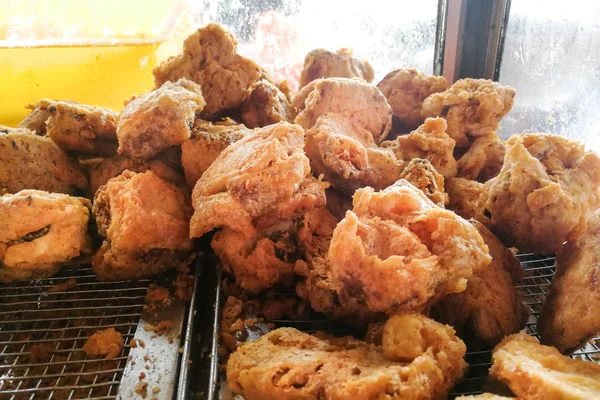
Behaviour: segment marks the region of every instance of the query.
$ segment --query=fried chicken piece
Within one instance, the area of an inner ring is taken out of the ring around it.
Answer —
[[[354,57],[351,49],[347,48],[343,48],[333,52],[323,49],[316,49],[311,51],[305,56],[303,68],[300,77],[300,88],[317,79],[338,77],[349,78],[361,78],[368,82],[372,82],[374,77],[374,72],[372,67],[367,60],[360,60]]]
[[[407,181],[422,191],[432,202],[441,207],[444,207],[448,200],[448,197],[444,190],[444,180],[443,176],[439,174],[428,160],[416,158],[410,161],[404,169],[399,178]]]
[[[506,150],[505,142],[498,137],[494,132],[489,134],[475,139],[465,154],[457,161],[458,172],[457,176],[473,180],[481,182],[485,182],[498,175],[502,167]]]
[[[299,126],[282,122],[263,128],[257,129],[225,149],[198,180],[193,191],[192,200],[195,211],[191,221],[191,237],[199,237],[216,228],[227,227],[250,236],[255,235],[257,225],[268,226],[268,221],[293,219],[316,207],[324,206],[325,200],[325,189],[327,184],[312,177],[308,159],[303,152],[304,140],[304,130]]]
[[[245,400],[326,399],[435,399],[444,398],[456,382],[462,377],[466,367],[463,357],[466,351],[464,343],[455,336],[452,329],[416,313],[393,317],[386,323],[383,346],[368,344],[351,337],[336,338],[324,334],[310,335],[291,328],[281,328],[271,332],[254,342],[247,342],[232,354],[227,364],[227,380],[233,391],[243,396]]]
[[[445,78],[441,76],[429,76],[413,68],[403,68],[389,72],[377,86],[385,96],[393,111],[393,120],[394,130],[405,133],[407,133],[419,127],[424,121],[421,112],[423,101],[432,94],[442,92],[448,89],[448,84]]]
[[[580,238],[566,243],[559,251],[556,258],[556,274],[553,279],[538,322],[538,329],[543,344],[554,346],[562,352],[572,351],[580,347],[600,332],[600,316],[597,308],[600,304],[599,276],[600,242],[600,211],[596,211],[588,222],[586,231]]]
[[[491,261],[487,246],[475,227],[452,212],[435,205],[423,192],[404,180],[399,181],[378,193],[371,188],[358,189],[354,196],[354,207],[336,227],[328,253],[333,282],[343,302],[352,297],[363,296],[369,308],[376,312],[396,313],[403,311],[422,311],[446,294],[462,292],[472,274],[487,266]]]
[[[461,178],[451,178],[446,180],[445,181],[445,188],[448,195],[448,201],[447,208],[453,211],[457,214],[466,219],[478,219],[478,201],[484,184],[472,180]]]
[[[86,354],[94,356],[102,355],[108,360],[115,358],[120,354],[124,344],[124,340],[122,334],[113,328],[109,328],[97,331],[88,338],[82,349]]]
[[[383,142],[380,147],[390,149],[395,153],[397,158],[401,160],[408,161],[415,158],[420,158],[428,160],[439,173],[445,178],[450,178],[455,176],[457,171],[456,160],[454,159],[453,152],[455,145],[455,141],[446,134],[447,126],[445,120],[440,118],[428,119],[417,129],[407,135],[399,136],[396,140]]]
[[[287,94],[281,91],[277,86],[265,79],[255,83],[250,89],[250,93],[247,99],[241,104],[241,118],[243,123],[250,128],[262,127],[284,121],[292,122],[294,118],[294,110],[291,105],[291,101]]]
[[[493,364],[490,370],[490,375],[508,385],[518,399],[527,400],[541,399],[582,400],[600,398],[600,366],[592,362],[572,359],[559,353],[557,349],[539,344],[536,339],[522,332],[507,337],[495,348],[492,356]]]
[[[23,190],[15,194],[7,194],[0,197],[0,282],[6,283],[11,281],[47,277],[59,271],[60,265],[82,254],[90,254],[91,244],[87,231],[91,205],[87,199],[36,190]]]
[[[490,80],[466,78],[458,80],[448,89],[442,92],[432,94],[423,101],[422,115],[426,118],[433,117],[442,117],[448,122],[448,133],[456,142],[456,146],[460,148],[467,147],[473,139],[497,131],[499,122],[512,108],[516,91],[512,87],[504,86]]]
[[[317,174],[323,174],[325,180],[331,183],[333,187],[344,193],[351,195],[359,188],[369,186],[379,190],[389,186],[398,180],[405,164],[397,160],[392,150],[379,148],[376,144],[371,133],[349,119],[339,114],[324,114],[318,118],[314,126],[307,131],[305,148],[306,154],[311,162],[311,169]]]
[[[188,235],[189,227],[188,222],[192,212],[187,191],[163,180],[150,170],[144,173],[135,173],[127,170],[119,176],[109,180],[107,184],[101,187],[95,195],[93,209],[100,236],[104,239],[103,245],[93,259],[93,268],[99,280],[104,281],[127,279],[135,279],[160,273],[173,268],[182,267],[187,264],[192,245]]]
[[[46,123],[47,136],[63,149],[76,154],[99,156],[110,156],[116,154],[117,147],[116,128],[118,113],[108,108],[81,104],[71,101],[55,101],[47,99],[42,99],[37,106],[41,110],[49,113]]]
[[[347,211],[352,209],[352,197],[341,192],[331,187],[326,189],[326,208],[338,221],[344,218]]]
[[[585,231],[586,221],[592,206],[597,200],[597,189],[600,184],[600,158],[594,153],[586,152],[583,145],[559,136],[548,134],[523,134],[512,136],[507,142],[507,150],[503,166],[499,175],[484,184],[478,206],[484,222],[506,245],[515,247],[524,252],[532,252],[538,254],[547,254],[557,252],[565,241],[575,239]]]
[[[198,30],[184,41],[182,54],[171,57],[153,70],[156,88],[168,81],[175,81],[181,78],[186,78],[198,83],[201,87],[207,103],[202,112],[202,118],[210,120],[214,119],[225,111],[238,109],[249,94],[251,87],[258,81],[266,76],[265,72],[253,61],[237,54],[237,42],[233,35],[216,24],[208,24]]]
[[[47,132],[46,126],[46,122],[50,116],[50,112],[44,109],[40,108],[39,104],[34,105],[29,105],[25,107],[31,110],[30,114],[29,114],[19,123],[18,128],[24,128],[29,130],[35,132],[35,134],[41,136],[45,136]]]
[[[7,134],[20,134],[33,135],[36,133],[26,128],[22,128],[20,127],[14,128],[3,125],[0,125],[0,135]]]
[[[119,145],[118,153],[138,161],[146,161],[168,147],[181,144],[190,138],[190,132],[194,122],[195,114],[203,109],[206,104],[199,85],[186,79],[181,79],[174,83],[170,82],[164,83],[161,87],[128,103],[121,113],[117,130]]]
[[[294,122],[308,129],[315,125],[320,116],[331,113],[341,115],[347,118],[357,125],[370,132],[373,136],[374,143],[380,143],[387,135],[391,127],[392,111],[382,93],[373,85],[359,79],[337,78],[329,78],[315,80],[300,90],[294,99],[293,104],[298,112]]]

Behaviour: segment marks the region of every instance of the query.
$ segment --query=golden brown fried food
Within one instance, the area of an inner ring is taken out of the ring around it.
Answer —
[[[106,329],[97,331],[88,338],[82,349],[86,354],[94,356],[103,355],[108,361],[120,355],[124,344],[124,340],[122,334],[113,328],[108,328]]]
[[[502,169],[499,175],[484,184],[478,206],[484,222],[506,245],[517,247],[520,251],[544,254],[557,252],[566,240],[575,239],[585,231],[586,221],[592,206],[597,200],[597,189],[600,184],[600,158],[594,153],[586,152],[583,145],[559,136],[548,134],[523,134],[512,136],[507,142],[507,150]]]
[[[493,351],[493,364],[490,370],[490,375],[508,385],[518,399],[527,400],[535,400],[539,399],[550,400],[584,400],[600,398],[600,366],[592,362],[572,359],[559,353],[557,349],[539,344],[536,339],[522,332],[505,338]]]
[[[250,236],[256,234],[256,227],[269,225],[268,221],[293,219],[316,207],[324,206],[325,200],[324,190],[327,184],[312,177],[308,159],[303,152],[304,140],[304,130],[299,126],[283,122],[257,129],[225,149],[198,180],[193,191],[192,200],[195,211],[191,221],[191,237],[199,237],[216,228],[227,227]]]
[[[12,133],[10,134],[20,134],[33,135],[36,133],[26,128],[18,127],[19,128],[14,128],[2,125],[0,125],[0,135]]]
[[[384,96],[375,86],[360,79],[336,78],[314,80],[299,91],[293,101],[294,106],[298,112],[294,122],[308,129],[314,126],[320,116],[331,113],[342,115],[357,125],[368,131],[373,135],[373,139],[376,143],[380,143],[388,133],[391,127],[392,111]]]
[[[238,109],[247,97],[253,84],[265,76],[265,72],[253,61],[237,54],[237,42],[231,33],[216,24],[208,24],[198,30],[184,41],[182,54],[170,58],[154,69],[155,83],[157,88],[167,81],[175,81],[181,78],[187,78],[199,84],[202,88],[202,92],[207,102],[206,106],[202,111],[202,117],[206,119],[213,119],[224,112],[230,110]]]
[[[186,265],[192,246],[189,236],[189,220],[192,211],[189,202],[189,195],[186,191],[160,179],[154,172],[136,173],[127,170],[119,176],[111,179],[95,194],[93,210],[100,235],[105,241],[93,260],[93,268],[99,280],[105,281],[127,279],[134,279],[160,273],[170,269]]]
[[[445,178],[450,178],[456,175],[457,168],[453,153],[455,142],[446,132],[447,128],[445,120],[440,118],[428,119],[417,129],[407,135],[399,136],[396,140],[382,142],[381,147],[390,149],[395,153],[397,158],[401,160],[409,161],[414,158],[420,158],[428,160],[439,173]]]
[[[352,209],[352,197],[341,192],[331,187],[326,189],[326,208],[338,221],[343,219],[347,211]]]
[[[23,190],[15,194],[7,194],[0,197],[0,282],[4,283],[16,280],[47,277],[57,272],[60,268],[60,264],[68,261],[82,254],[90,254],[91,244],[87,229],[91,205],[87,199],[36,190]]]
[[[391,185],[399,178],[405,163],[397,160],[392,150],[379,148],[376,144],[371,133],[349,119],[339,114],[324,114],[318,118],[314,126],[307,131],[305,148],[306,154],[311,162],[311,169],[317,174],[323,174],[325,180],[331,183],[333,187],[351,196],[358,188],[369,186],[379,190]]]
[[[342,300],[362,295],[370,309],[377,312],[395,313],[403,311],[421,311],[447,294],[464,291],[468,280],[474,273],[487,266],[491,261],[487,246],[475,227],[452,212],[435,205],[423,192],[404,180],[400,180],[393,185],[379,192],[366,188],[357,190],[354,196],[354,207],[337,226],[334,232],[328,254],[334,284]]]
[[[446,180],[445,181],[445,188],[448,195],[448,201],[447,208],[453,211],[465,219],[478,219],[478,201],[484,184],[472,180],[461,178],[451,178]]]
[[[197,181],[208,168],[217,158],[221,152],[230,145],[252,132],[242,124],[228,123],[212,123],[204,120],[196,119],[192,130],[190,139],[183,143],[181,147],[182,153],[181,160],[185,173],[186,181],[189,187],[193,188]]]
[[[457,176],[473,180],[481,182],[485,182],[498,175],[502,167],[506,150],[505,142],[498,137],[494,132],[489,134],[475,139],[465,154],[457,161],[458,172]]]
[[[466,367],[463,357],[466,351],[464,343],[455,336],[452,329],[418,314],[409,314],[390,318],[385,327],[383,346],[368,344],[351,337],[336,338],[323,334],[309,335],[292,328],[281,328],[271,332],[254,342],[247,342],[232,354],[227,364],[227,380],[233,391],[242,395],[246,400],[327,399],[440,399],[445,397],[457,381],[462,377]]]
[[[415,129],[424,122],[421,112],[423,101],[432,94],[442,92],[448,89],[448,84],[445,78],[441,76],[429,76],[413,68],[404,68],[392,71],[386,75],[383,79],[377,86],[385,96],[393,111],[393,124],[396,131],[407,133]]]
[[[361,78],[370,83],[374,77],[374,72],[372,67],[367,60],[362,61],[354,57],[351,49],[343,48],[333,52],[323,49],[316,49],[311,51],[305,56],[303,68],[300,77],[300,88],[305,87],[308,83],[317,79],[338,77],[349,78]]]
[[[567,242],[559,251],[556,258],[556,274],[553,279],[538,322],[538,329],[543,344],[554,346],[562,352],[571,351],[580,347],[588,340],[600,332],[600,292],[598,288],[600,275],[598,261],[600,257],[600,211],[596,211],[588,221],[586,232],[576,240]]]
[[[252,128],[262,127],[283,121],[291,122],[294,118],[294,110],[291,105],[291,101],[287,94],[283,92],[277,86],[265,79],[255,83],[250,89],[250,93],[247,99],[241,104],[241,117],[242,121],[247,127]]]
[[[490,80],[466,78],[456,81],[450,88],[443,92],[431,94],[423,103],[422,114],[424,118],[435,117],[441,117],[447,120],[448,126],[448,133],[456,142],[456,146],[461,148],[468,147],[469,143],[475,138],[486,135],[497,130],[499,121],[512,109],[516,90],[508,86],[504,86]]]
[[[36,134],[41,136],[45,136],[47,132],[46,126],[46,122],[50,116],[50,112],[44,109],[40,108],[39,104],[35,105],[29,105],[25,107],[32,111],[19,123],[18,128],[24,128],[32,131]]]
[[[114,111],[107,108],[81,104],[70,101],[55,101],[47,99],[42,99],[37,106],[43,111],[47,111],[50,115],[46,122],[47,136],[63,149],[71,153],[98,156],[110,156],[116,154],[117,147],[116,128],[118,114]]]
[[[415,158],[409,162],[401,173],[399,178],[407,181],[422,191],[432,202],[441,207],[444,207],[448,200],[448,197],[444,190],[444,179],[442,175],[438,173],[429,161],[423,159]]]
[[[144,161],[154,157],[163,150],[172,146],[181,144],[190,138],[190,132],[194,122],[195,114],[203,109],[206,104],[199,85],[186,79],[181,79],[175,83],[169,82],[164,83],[161,87],[147,94],[140,96],[128,103],[120,115],[117,131],[119,143],[118,153],[138,161]]]
[[[490,393],[484,393],[477,395],[463,396],[457,397],[456,400],[506,400],[515,399],[512,397],[507,397],[494,394]]]
[[[24,189],[35,189],[58,193],[73,193],[79,189],[84,190],[87,186],[87,178],[77,164],[51,140],[46,137],[37,136],[24,128],[20,128],[5,133],[0,132],[0,192],[5,190],[12,194]]]
[[[469,221],[476,227],[488,247],[492,261],[487,267],[475,272],[468,282],[464,292],[449,295],[440,300],[433,308],[433,315],[436,320],[453,326],[460,335],[472,336],[489,344],[494,345],[507,335],[518,332],[524,327],[528,317],[529,309],[523,302],[522,297],[513,286],[522,280],[524,272],[519,262],[511,251],[504,246],[484,225],[474,220]]]

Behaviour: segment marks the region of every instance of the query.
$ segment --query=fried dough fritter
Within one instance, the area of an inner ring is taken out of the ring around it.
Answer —
[[[447,208],[453,211],[457,214],[466,219],[479,219],[478,214],[478,202],[483,188],[483,184],[472,180],[457,177],[445,180],[445,188],[448,195],[448,201]]]
[[[456,160],[454,159],[453,152],[455,145],[455,141],[446,133],[447,129],[446,120],[439,118],[428,119],[414,131],[407,135],[399,136],[396,140],[382,142],[381,147],[390,149],[395,153],[397,158],[401,160],[408,161],[415,158],[420,158],[428,160],[439,173],[445,178],[450,178],[455,176],[457,171]]]
[[[360,295],[364,297],[367,304],[372,311],[378,312],[395,313],[403,311],[422,311],[445,295],[465,290],[467,280],[477,271],[487,266],[491,261],[487,246],[481,236],[473,226],[452,212],[435,205],[423,192],[404,180],[399,181],[378,193],[371,188],[358,189],[354,196],[354,207],[337,226],[334,232],[328,254],[334,284],[342,300]]]
[[[293,100],[293,104],[298,113],[294,122],[308,129],[314,126],[320,116],[331,113],[342,115],[371,133],[375,142],[380,143],[387,135],[391,127],[392,111],[383,94],[373,85],[359,79],[337,78],[328,78],[313,81],[298,92]]]
[[[507,142],[507,150],[502,169],[499,175],[484,184],[478,206],[484,222],[506,245],[515,247],[524,252],[532,252],[538,254],[556,253],[566,240],[575,239],[585,231],[586,221],[593,205],[597,200],[597,190],[600,183],[600,158],[594,153],[586,152],[583,145],[559,136],[548,134],[522,134],[512,136]]]
[[[489,134],[475,139],[465,154],[457,161],[458,172],[457,176],[478,181],[483,183],[498,175],[502,167],[506,150],[506,144],[494,133]]]
[[[556,272],[545,300],[538,322],[538,329],[543,344],[554,346],[562,352],[572,351],[580,347],[600,331],[600,316],[598,312],[600,305],[599,275],[600,245],[600,211],[596,211],[588,221],[586,231],[580,238],[566,243],[559,251],[556,258]]]
[[[247,127],[252,128],[262,127],[284,121],[292,122],[294,118],[294,110],[291,104],[290,98],[275,85],[266,79],[262,79],[254,84],[250,89],[250,94],[244,101],[241,106],[241,117],[242,121]]]
[[[518,399],[527,400],[547,399],[574,400],[584,400],[600,398],[600,366],[592,362],[572,359],[559,353],[557,349],[539,344],[536,339],[523,332],[506,337],[495,349],[492,356],[493,362],[490,372],[491,376],[508,385]]]
[[[423,159],[415,158],[409,162],[401,173],[399,178],[407,181],[422,191],[432,202],[443,208],[448,201],[448,197],[444,190],[444,177],[438,173],[429,161]]]
[[[345,48],[340,49],[334,52],[319,48],[311,51],[305,56],[303,68],[300,77],[300,88],[317,79],[338,77],[347,78],[361,78],[370,83],[374,80],[374,70],[367,60],[362,61],[354,57],[351,49]]]
[[[117,130],[119,145],[118,153],[138,161],[145,161],[156,156],[159,152],[172,146],[181,144],[190,138],[190,132],[193,125],[196,112],[200,112],[206,104],[200,86],[193,82],[186,79],[181,79],[174,83],[166,82],[159,88],[136,98],[127,104],[120,115]]]
[[[443,399],[462,376],[467,366],[463,358],[467,348],[450,327],[442,325],[419,314],[408,314],[393,317],[384,325],[383,346],[372,345],[350,337],[336,338],[323,334],[309,335],[292,328],[281,328],[271,332],[254,342],[247,342],[231,355],[227,365],[227,380],[231,388],[248,400],[325,399],[329,400],[362,399]]]
[[[468,147],[469,143],[475,138],[497,131],[499,122],[512,108],[516,91],[508,86],[504,86],[490,80],[466,78],[458,80],[445,91],[432,94],[423,101],[422,115],[426,118],[433,117],[442,117],[448,122],[448,133],[456,142],[456,146],[460,148]]]
[[[403,68],[389,72],[377,86],[385,96],[393,111],[393,120],[394,130],[404,133],[407,133],[419,127],[424,121],[421,112],[423,101],[432,94],[442,92],[448,89],[448,84],[446,80],[443,76],[430,76],[423,73],[414,68]]]
[[[22,190],[15,194],[7,194],[0,197],[0,282],[6,283],[16,280],[47,277],[57,272],[60,268],[60,264],[68,261],[82,254],[90,254],[91,244],[87,229],[91,205],[87,199],[37,190]]]
[[[35,132],[35,134],[41,136],[45,136],[47,132],[46,126],[46,122],[51,114],[47,110],[40,108],[40,104],[32,105],[25,106],[32,111],[19,123],[18,128],[24,128],[29,130]]]

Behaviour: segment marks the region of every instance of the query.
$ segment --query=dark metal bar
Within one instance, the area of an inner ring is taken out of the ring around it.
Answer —
[[[443,73],[446,30],[448,7],[448,0],[438,0],[437,20],[436,27],[436,39],[434,52],[433,69],[433,75],[442,75]]]

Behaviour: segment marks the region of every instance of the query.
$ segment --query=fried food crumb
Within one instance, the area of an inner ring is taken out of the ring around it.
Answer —
[[[141,381],[145,379],[146,377],[146,373],[142,371],[139,376],[139,380]]]
[[[137,346],[136,339],[132,338],[129,343],[129,347],[132,348],[137,348]]]
[[[141,382],[137,384],[135,388],[135,392],[145,399],[146,398],[148,393],[147,390],[148,383],[146,382]]]
[[[156,388],[153,388],[152,392],[154,393],[152,394],[156,394],[160,393],[161,389],[157,387],[155,387]]]
[[[147,291],[146,298],[146,302],[156,302],[163,303],[166,305],[170,305],[169,291],[167,288],[155,285],[156,284],[151,284]]]
[[[115,358],[120,354],[124,344],[124,342],[122,334],[113,328],[108,328],[108,329],[96,331],[93,335],[89,337],[83,348],[83,350],[86,354],[94,356],[101,355],[105,355],[105,359],[109,360]]]
[[[48,293],[63,292],[65,292],[73,289],[77,287],[77,282],[75,278],[72,278],[60,284],[58,284],[52,287],[48,290]]]

